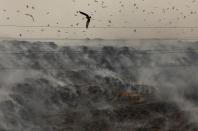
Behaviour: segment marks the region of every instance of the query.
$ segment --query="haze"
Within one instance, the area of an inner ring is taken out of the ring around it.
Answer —
[[[81,39],[88,38],[93,39],[97,38],[106,39],[128,39],[151,38],[192,38],[196,38],[198,31],[198,14],[197,16],[198,2],[195,0],[132,0],[85,0],[87,1],[79,0],[19,0],[15,1],[11,0],[0,0],[0,38],[17,38],[24,39],[22,38],[43,39]],[[85,29],[85,25],[86,19],[83,19],[83,16],[77,13],[76,12],[80,10],[83,11],[92,16],[89,30]],[[34,22],[31,17],[24,14],[31,14],[34,18]]]

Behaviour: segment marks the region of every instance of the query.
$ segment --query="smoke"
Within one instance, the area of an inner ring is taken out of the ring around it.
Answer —
[[[189,120],[194,123],[198,123],[198,102],[197,104],[198,96],[198,74],[197,70],[198,70],[197,62],[198,52],[191,49],[197,49],[198,45],[193,42],[183,42],[179,43],[175,42],[173,44],[169,43],[161,45],[162,44],[156,45],[155,50],[162,50],[162,51],[153,53],[150,54],[151,60],[149,64],[152,66],[148,67],[141,67],[139,70],[139,81],[141,81],[145,84],[151,85],[155,87],[157,91],[156,96],[159,99],[163,101],[175,103],[179,107],[181,111],[185,112],[189,116]],[[163,50],[169,50],[169,53],[163,51]],[[153,47],[146,47],[148,48],[152,48],[155,46],[149,45]]]
[[[198,115],[194,115],[198,113],[197,112],[198,106],[196,101],[197,101],[198,94],[197,93],[198,89],[197,85],[198,85],[197,79],[198,77],[197,68],[193,68],[193,67],[186,69],[187,68],[178,67],[181,69],[176,69],[162,70],[159,74],[159,75],[154,76],[158,79],[155,80],[158,82],[159,91],[160,91],[158,95],[161,96],[162,99],[172,101],[176,103],[180,108],[180,109],[188,114],[190,114],[190,119],[195,122],[198,123]],[[192,76],[193,74],[193,78]]]
[[[33,50],[56,51],[60,51],[58,48],[64,49],[65,53],[59,53],[49,54],[43,53],[33,54],[1,53],[0,56],[0,105],[0,128],[9,130],[14,129],[17,131],[30,131],[38,126],[38,130],[44,130],[45,125],[51,126],[39,116],[51,114],[55,114],[62,111],[67,115],[76,111],[85,117],[80,118],[76,116],[76,124],[81,124],[80,119],[85,122],[92,121],[91,107],[102,110],[115,108],[106,100],[105,95],[101,93],[106,91],[106,95],[110,98],[114,89],[120,89],[123,83],[139,83],[155,87],[155,94],[158,100],[174,103],[184,112],[188,115],[191,122],[198,123],[198,117],[197,113],[198,105],[198,78],[197,65],[198,53],[194,49],[198,48],[198,44],[191,42],[167,41],[160,40],[154,41],[137,41],[127,42],[125,47],[121,46],[124,41],[106,41],[100,40],[101,46],[97,45],[98,41],[94,41],[92,47],[87,47],[75,46],[71,48],[72,43],[67,47],[61,46],[51,43],[50,44],[35,42],[36,43],[22,42],[7,42],[1,45],[1,50],[24,51]],[[10,120],[16,121],[15,125],[8,125]],[[89,94],[89,86],[96,94]],[[80,103],[77,109],[72,108],[76,103]],[[11,111],[6,113],[10,105]],[[52,118],[52,123],[58,118]],[[86,43],[87,41],[81,41],[80,44]],[[110,81],[108,86],[105,82],[105,81]],[[109,44],[112,46],[103,46]],[[104,78],[113,78],[108,80]],[[9,118],[4,116],[8,114]],[[94,103],[91,98],[95,99]],[[81,93],[81,97],[77,96]],[[91,46],[92,41],[89,41]],[[51,131],[50,128],[45,128]],[[81,127],[75,127],[79,129]]]
[[[25,131],[40,130],[40,127],[38,127],[29,120],[23,120],[31,116],[30,112],[45,112],[46,107],[44,107],[44,100],[40,99],[35,100],[37,95],[41,96],[42,89],[36,93],[39,82],[36,86],[36,81],[41,79],[45,79],[46,81],[50,81],[52,86],[56,87],[59,86],[65,86],[65,82],[69,82],[66,80],[63,82],[59,80],[52,75],[48,75],[42,71],[37,69],[33,69],[32,65],[34,65],[36,60],[35,60],[33,55],[29,57],[27,54],[19,53],[24,51],[28,53],[28,49],[37,50],[41,48],[44,50],[51,50],[49,45],[45,47],[45,44],[39,46],[35,42],[35,45],[30,46],[27,44],[24,45],[24,42],[20,42],[14,41],[10,42],[6,41],[1,41],[0,48],[1,46],[0,53],[0,110],[0,130],[6,130]],[[32,108],[27,115],[26,113],[28,108]],[[28,93],[33,95],[31,96],[25,96],[29,94]],[[32,119],[37,116],[32,115]],[[33,86],[32,91],[30,86]],[[46,97],[48,96],[46,93]],[[39,63],[39,58],[38,61]]]

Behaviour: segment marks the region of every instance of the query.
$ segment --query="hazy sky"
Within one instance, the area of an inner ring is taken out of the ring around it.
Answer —
[[[7,37],[18,38],[65,39],[94,38],[116,39],[123,38],[121,39],[146,38],[196,38],[198,34],[198,0],[0,0],[0,37]],[[83,19],[83,16],[77,13],[78,10],[83,11],[91,15],[92,17],[89,30],[85,28],[86,19]],[[29,13],[30,15],[24,15]],[[31,14],[34,18],[31,18]],[[197,28],[190,28],[192,27],[197,27]],[[178,28],[171,28],[176,27]]]

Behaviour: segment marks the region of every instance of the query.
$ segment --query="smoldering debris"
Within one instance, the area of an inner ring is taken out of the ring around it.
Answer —
[[[101,43],[110,45],[79,46],[65,45],[58,45],[57,43],[49,42],[6,41],[1,41],[0,48],[0,121],[0,130],[29,131],[37,130],[40,131],[80,131],[105,131],[150,130],[155,131],[159,130],[163,131],[170,130],[190,131],[197,130],[197,97],[198,99],[197,87],[198,83],[197,78],[197,68],[198,46],[197,42],[165,41],[161,40],[145,41],[140,41],[144,44],[137,44],[133,41],[131,45],[122,45],[123,41],[117,41],[114,46],[115,41],[95,40],[89,40],[90,43]],[[82,43],[87,41],[80,41]]]

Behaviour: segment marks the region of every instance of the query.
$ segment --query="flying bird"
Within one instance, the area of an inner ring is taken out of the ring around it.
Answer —
[[[27,16],[31,17],[33,22],[35,21],[33,15],[29,14],[24,14]]]
[[[87,14],[83,12],[79,11],[79,13],[85,16],[87,20],[86,24],[86,28],[90,27],[89,26],[90,20],[91,20],[91,16],[90,16]]]

